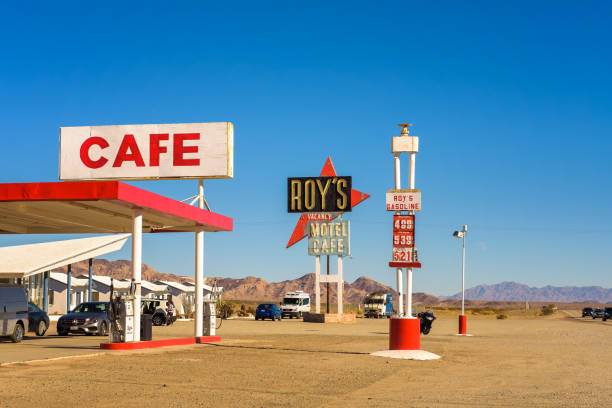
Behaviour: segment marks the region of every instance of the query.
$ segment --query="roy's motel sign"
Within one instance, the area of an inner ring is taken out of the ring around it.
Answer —
[[[350,224],[348,220],[335,220],[333,221],[309,221],[307,226],[308,236],[308,253],[310,256],[329,255],[346,256],[350,256]]]
[[[287,179],[287,208],[289,213],[320,212],[348,212],[352,211],[351,202],[352,180],[352,176],[320,177],[296,177]]]
[[[136,180],[159,179],[206,178],[233,178],[233,124],[228,122],[202,123],[66,127],[60,127],[60,180],[102,180],[131,179]]]

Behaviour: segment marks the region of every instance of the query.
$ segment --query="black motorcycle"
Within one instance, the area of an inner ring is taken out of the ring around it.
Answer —
[[[426,312],[421,312],[417,314],[420,320],[420,332],[425,335],[429,334],[433,322],[436,318],[433,312],[429,311],[424,311]]]

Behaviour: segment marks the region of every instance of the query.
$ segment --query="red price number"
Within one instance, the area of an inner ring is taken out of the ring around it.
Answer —
[[[414,215],[394,215],[394,219],[393,230],[395,232],[414,232]]]
[[[394,232],[393,235],[393,247],[413,247],[414,245],[414,233],[412,232]]]
[[[412,262],[413,258],[412,253],[413,255],[412,248],[398,248],[394,247],[393,250],[393,261],[396,262]]]

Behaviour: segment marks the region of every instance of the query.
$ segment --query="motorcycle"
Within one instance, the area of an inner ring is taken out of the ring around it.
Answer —
[[[420,332],[425,335],[429,334],[433,322],[436,318],[433,312],[429,311],[424,311],[426,312],[421,312],[417,314],[417,315],[420,320]]]

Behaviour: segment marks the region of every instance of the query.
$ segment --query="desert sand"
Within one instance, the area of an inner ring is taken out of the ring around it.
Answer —
[[[271,321],[225,320],[218,334],[222,336],[221,343],[131,352],[101,352],[95,347],[103,338],[76,336],[67,339],[54,336],[55,328],[50,328],[50,336],[16,345],[0,342],[0,407],[55,407],[78,406],[105,407],[237,407],[306,406],[341,407],[395,407],[434,406],[541,407],[612,406],[610,338],[612,334],[612,322],[579,318],[577,312],[561,311],[551,317],[513,317],[499,321],[493,316],[468,316],[468,330],[474,337],[456,337],[456,316],[443,316],[436,320],[430,335],[422,337],[422,349],[438,354],[443,358],[433,361],[398,360],[369,356],[371,352],[387,349],[389,321],[360,319],[353,325],[303,323],[296,320]],[[179,322],[171,327],[155,328],[154,338],[191,336],[193,329],[191,322]],[[81,354],[83,355],[48,361],[24,362],[20,361]]]

